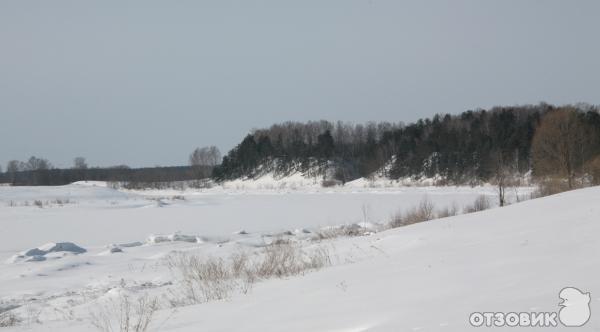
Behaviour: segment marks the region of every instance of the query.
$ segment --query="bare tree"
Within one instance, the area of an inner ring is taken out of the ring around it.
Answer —
[[[196,148],[189,157],[189,162],[193,169],[195,176],[200,179],[205,178],[210,176],[213,168],[220,164],[221,158],[221,154],[219,150],[216,146],[207,146],[209,147]]]
[[[532,150],[533,168],[535,176],[557,176],[567,178],[569,190],[573,188],[573,183],[576,173],[581,171],[585,157],[583,149],[585,145],[586,138],[584,125],[577,115],[576,111],[570,108],[562,108],[547,114],[542,120],[535,134],[532,144]]]
[[[591,175],[592,179],[592,184],[596,185],[600,185],[600,154],[593,159],[588,162],[586,166],[587,170],[587,172]]]
[[[208,166],[213,167],[219,164],[221,159],[221,154],[219,150],[216,146],[210,146],[208,147],[196,148],[189,157],[189,161],[191,166]]]
[[[29,158],[29,159],[25,165],[25,170],[33,171],[36,170],[47,170],[52,168],[52,164],[46,159],[40,158],[33,156]]]
[[[83,170],[88,168],[88,166],[84,157],[78,157],[74,158],[74,164],[73,168]]]
[[[491,161],[493,164],[493,179],[496,184],[498,193],[499,204],[500,208],[506,204],[505,195],[506,187],[510,186],[510,177],[516,172],[516,168],[511,162],[510,158],[508,158],[500,151],[498,150],[491,153]]]
[[[18,172],[25,171],[26,167],[25,163],[22,162],[17,160],[10,160],[7,164],[6,168],[6,172],[9,176],[10,182],[13,183],[15,182],[16,174]]]
[[[9,161],[6,168],[6,172],[9,173],[14,173],[25,170],[25,166],[24,163],[17,160],[13,160]]]

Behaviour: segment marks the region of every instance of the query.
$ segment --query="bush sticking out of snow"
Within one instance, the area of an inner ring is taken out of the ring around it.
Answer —
[[[328,252],[324,249],[320,248],[312,252],[308,255],[302,251],[301,247],[290,242],[283,242],[278,244],[265,247],[264,255],[262,260],[254,269],[257,277],[264,279],[275,277],[282,277],[296,275],[300,274],[308,270],[317,270],[323,267],[331,264]]]
[[[424,197],[419,204],[419,205],[410,209],[404,213],[398,213],[392,217],[390,224],[392,228],[404,226],[426,221],[434,219],[435,215],[434,211],[435,207],[433,203],[426,197]]]
[[[469,205],[464,208],[464,213],[472,213],[481,211],[489,209],[491,206],[491,204],[488,198],[484,195],[479,195],[476,199],[472,205]]]
[[[21,322],[20,318],[10,311],[6,311],[4,312],[0,312],[0,328],[7,327],[11,327],[15,326]]]
[[[399,212],[393,216],[388,226],[392,228],[400,227],[431,220],[441,218],[459,215],[458,207],[454,204],[441,209],[436,212],[434,204],[426,197],[421,200],[418,206],[412,208],[403,213]],[[491,208],[491,204],[487,196],[483,195],[479,195],[473,203],[473,204],[465,206],[462,213],[472,213],[485,210]]]
[[[13,200],[7,201],[6,205],[9,207],[22,207],[35,206],[41,208],[57,206],[61,207],[68,204],[75,204],[76,202],[69,199],[63,199],[58,198],[51,200],[35,200],[31,202],[29,201],[21,201],[21,202]]]
[[[353,224],[330,227],[323,228],[315,232],[311,239],[314,241],[319,241],[341,237],[348,237],[363,236],[373,234],[376,230],[374,226],[370,224],[365,224]]]
[[[228,298],[233,291],[238,290],[244,294],[248,292],[256,281],[279,277],[298,275],[310,270],[317,270],[331,264],[330,256],[328,250],[321,248],[305,251],[300,246],[289,241],[281,241],[265,247],[263,252],[255,257],[251,257],[245,253],[235,253],[227,258],[202,258],[198,256],[181,253],[173,253],[166,258],[166,264],[171,271],[178,275],[181,288],[173,292],[170,301],[174,307]]]
[[[548,196],[571,190],[568,185],[567,181],[562,179],[548,178],[550,179],[544,179],[540,181],[535,191],[531,194],[531,198],[536,198]]]
[[[459,210],[457,205],[456,204],[456,203],[451,204],[453,205],[447,206],[437,211],[436,216],[436,218],[440,219],[441,218],[445,218],[458,215],[459,214]]]
[[[100,303],[90,311],[90,317],[92,325],[101,331],[106,332],[143,332],[148,330],[152,321],[154,314],[159,309],[158,298],[150,297],[146,294],[134,300],[127,295],[121,294],[118,299],[112,299],[104,303]]]
[[[168,265],[171,269],[176,268],[181,275],[184,295],[188,303],[197,303],[215,300],[220,300],[226,298],[235,285],[232,279],[229,268],[224,260],[220,258],[209,258],[204,260],[197,256],[191,255],[180,254],[173,256],[169,256]]]

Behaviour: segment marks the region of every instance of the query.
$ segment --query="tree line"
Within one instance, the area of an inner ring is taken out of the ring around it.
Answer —
[[[457,115],[441,114],[409,124],[385,122],[381,123],[351,124],[341,122],[315,121],[305,123],[287,122],[251,132],[223,158],[221,165],[215,168],[213,175],[218,180],[257,176],[265,172],[284,174],[294,171],[311,172],[323,175],[330,173],[335,180],[345,182],[361,177],[369,177],[377,172],[392,179],[408,177],[440,177],[449,183],[460,184],[476,180],[488,181],[506,174],[524,174],[532,170],[533,176],[561,176],[570,180],[579,175],[593,173],[596,158],[600,153],[600,113],[597,107],[584,104],[572,106],[556,106],[543,103],[537,105],[495,107],[489,110],[470,110]]]
[[[0,183],[6,183],[16,186],[24,186],[63,185],[79,181],[101,181],[125,183],[125,186],[142,187],[154,187],[160,183],[203,179],[210,176],[213,166],[205,165],[199,165],[164,167],[131,168],[125,165],[121,165],[109,167],[89,167],[83,156],[75,158],[72,168],[64,169],[54,168],[48,160],[33,156],[25,162],[14,160],[8,162],[5,173],[0,173]]]
[[[535,178],[564,178],[572,189],[575,179],[587,176],[589,181],[600,183],[600,112],[598,107],[585,104],[557,106],[542,103],[537,105],[495,107],[489,110],[470,110],[457,115],[440,114],[408,124],[387,122],[359,124],[323,121],[287,122],[252,131],[235,147],[222,157],[218,148],[210,146],[195,149],[189,156],[189,166],[140,168],[132,169],[124,165],[104,168],[89,167],[84,157],[75,158],[71,169],[57,169],[46,159],[33,156],[24,162],[13,160],[8,163],[5,172],[0,174],[0,182],[15,185],[60,185],[84,180],[137,183],[136,188],[143,184],[195,180],[212,178],[217,181],[247,177],[256,177],[268,172],[283,176],[298,171],[310,176],[320,177],[342,183],[361,177],[383,176],[392,179],[406,178],[435,177],[448,184],[463,184],[475,181],[491,181],[499,183],[500,189],[509,176],[531,173]]]

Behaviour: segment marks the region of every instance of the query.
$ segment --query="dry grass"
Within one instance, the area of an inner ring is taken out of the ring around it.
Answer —
[[[252,269],[258,278],[267,279],[274,277],[281,277],[297,275],[309,270],[317,270],[323,267],[331,264],[328,251],[322,248],[319,248],[309,253],[304,252],[299,245],[291,243],[285,244],[266,246],[262,259]]]
[[[21,322],[21,319],[16,315],[10,311],[6,311],[4,312],[0,312],[0,328],[6,327],[10,327],[15,326]]]
[[[221,258],[204,258],[183,253],[175,253],[167,257],[166,263],[170,270],[178,275],[182,287],[171,293],[170,303],[173,307],[228,298],[232,292],[238,291],[245,294],[249,291],[254,283],[260,280],[298,275],[310,270],[316,270],[331,264],[329,252],[323,248],[319,248],[309,251],[303,250],[301,246],[287,241],[282,241],[264,248],[263,252],[257,255],[251,256],[244,252],[236,253],[225,259]]]
[[[436,211],[435,206],[427,197],[424,197],[418,205],[409,209],[404,212],[401,211],[393,215],[388,225],[391,228],[400,227],[431,220],[453,216],[460,214],[458,206],[454,203]],[[488,209],[491,207],[491,203],[485,195],[479,195],[472,205],[465,206],[462,213],[471,213]]]
[[[344,225],[336,227],[331,227],[325,228],[315,232],[315,233],[311,240],[316,241],[321,241],[341,237],[351,237],[362,236],[366,235],[371,234],[370,230],[366,228],[356,224],[352,224],[348,225]]]
[[[455,204],[457,203],[453,203],[453,204],[437,211],[436,216],[436,218],[444,218],[458,215],[459,214],[459,210],[457,205]]]
[[[531,193],[531,198],[538,198],[552,195],[571,190],[568,185],[568,183],[566,180],[557,178],[545,178],[547,179],[540,180],[537,187],[535,191]],[[575,187],[571,189],[576,189]]]
[[[106,332],[142,332],[147,331],[152,321],[154,314],[159,308],[158,299],[150,297],[147,294],[134,300],[126,295],[121,295],[118,299],[109,301],[99,305],[91,311],[90,316],[92,325],[101,331]]]
[[[431,220],[435,218],[435,212],[434,214],[435,207],[433,203],[426,197],[424,197],[419,204],[419,205],[410,209],[404,213],[400,212],[393,216],[389,224],[393,228],[404,226],[426,221]]]
[[[69,199],[55,199],[53,200],[35,200],[31,202],[29,201],[22,201],[22,202],[11,200],[7,202],[7,206],[12,207],[24,207],[35,206],[41,208],[57,206],[61,207],[68,204],[75,204],[76,202]]]
[[[463,210],[464,213],[472,213],[482,211],[491,208],[491,204],[487,196],[483,195],[479,195],[473,203],[473,204],[465,206]]]
[[[235,287],[235,283],[231,282],[232,278],[230,268],[222,258],[211,258],[203,259],[198,256],[178,253],[167,256],[167,266],[173,271],[177,271],[180,275],[182,290],[182,296],[176,296],[177,300],[171,301],[172,306],[178,306],[188,304],[218,300],[226,298]]]

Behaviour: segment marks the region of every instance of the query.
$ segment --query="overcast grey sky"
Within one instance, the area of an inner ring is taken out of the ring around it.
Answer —
[[[34,1],[0,1],[0,162],[4,168],[8,159],[25,159],[31,155],[46,157],[57,166],[70,166],[73,156],[84,155],[92,165],[128,164],[132,166],[183,165],[193,147],[214,144],[226,152],[251,129],[287,120],[410,121],[442,112],[457,113],[472,108],[531,103],[600,103],[600,1],[455,0],[449,1],[318,0],[284,1],[121,1]]]

